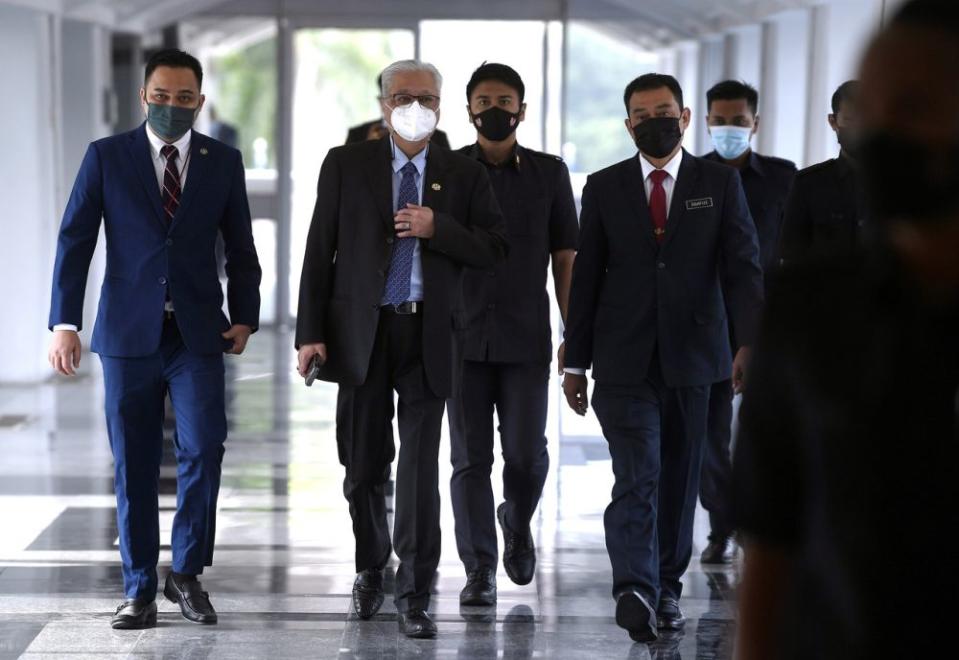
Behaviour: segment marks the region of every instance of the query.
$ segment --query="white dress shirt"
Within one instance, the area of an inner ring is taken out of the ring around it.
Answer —
[[[662,185],[666,196],[667,219],[669,212],[676,180],[678,175],[684,150],[680,149],[662,168],[668,175],[663,181]],[[649,175],[657,169],[640,152],[637,156],[641,165],[647,202],[648,203],[654,184]],[[571,368],[564,368],[565,373],[576,375],[585,375],[586,370],[582,368]]]
[[[166,160],[161,154],[161,149],[168,144],[154,133],[147,123],[146,128],[146,134],[150,145],[151,159],[157,178],[159,189],[162,195],[164,175],[166,167]],[[189,167],[190,154],[189,150],[191,141],[192,129],[172,144],[178,151],[176,162],[179,173],[181,193],[185,186],[187,171]],[[58,324],[53,327],[53,331],[66,330],[75,332],[79,329],[73,324]],[[172,312],[173,308],[172,301],[167,300],[165,304],[165,311]]]

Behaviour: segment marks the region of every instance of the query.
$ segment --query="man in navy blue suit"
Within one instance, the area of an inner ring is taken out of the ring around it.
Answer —
[[[200,62],[180,50],[157,52],[147,64],[140,101],[147,121],[136,130],[91,143],[83,160],[62,220],[55,265],[49,325],[54,334],[49,354],[51,365],[63,375],[73,375],[80,362],[83,300],[88,271],[102,221],[106,235],[107,265],[91,347],[100,357],[104,374],[106,422],[114,458],[118,525],[125,595],[112,620],[113,628],[145,628],[156,624],[157,565],[159,552],[158,487],[165,396],[169,394],[176,415],[177,505],[172,534],[173,566],[164,586],[165,597],[178,603],[185,618],[198,623],[216,623],[216,612],[197,578],[212,561],[217,497],[227,429],[224,400],[224,353],[240,354],[258,325],[260,269],[253,241],[243,162],[239,152],[191,129],[204,103]],[[215,246],[219,233],[225,242],[229,321],[222,311],[224,297],[217,273]]]
[[[680,144],[690,118],[679,84],[671,75],[647,74],[632,81],[625,90],[626,127],[641,153],[588,177],[582,200],[580,244],[573,271],[567,324],[564,391],[572,410],[584,415],[588,406],[586,370],[592,366],[596,387],[593,404],[609,445],[615,479],[611,502],[605,513],[606,543],[612,565],[617,622],[636,641],[654,641],[658,628],[678,630],[685,622],[679,603],[682,577],[691,558],[693,525],[711,385],[732,378],[735,387],[742,390],[744,370],[762,302],[762,279],[757,235],[736,169],[685,153]],[[730,348],[727,311],[741,347],[734,359]]]

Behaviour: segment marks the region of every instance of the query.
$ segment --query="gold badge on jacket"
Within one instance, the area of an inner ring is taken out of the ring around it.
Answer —
[[[437,182],[435,182],[431,184],[431,189],[435,191],[440,191],[442,188],[441,184]]]
[[[200,154],[202,155],[206,155],[208,154],[208,150],[205,148],[201,148],[200,150]]]

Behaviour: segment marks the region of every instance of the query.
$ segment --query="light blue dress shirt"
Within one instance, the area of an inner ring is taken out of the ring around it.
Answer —
[[[415,180],[419,202],[422,205],[423,191],[423,186],[427,155],[429,147],[425,148],[411,159],[407,157],[405,153],[394,145],[391,138],[391,144],[393,156],[392,165],[393,174],[392,181],[392,202],[394,210],[398,212],[397,205],[402,177],[401,170],[408,162],[412,162],[416,168]],[[418,302],[423,302],[423,282],[420,241],[417,239],[414,246],[409,301]]]

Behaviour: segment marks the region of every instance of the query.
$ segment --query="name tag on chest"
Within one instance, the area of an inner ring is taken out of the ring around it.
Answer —
[[[704,198],[685,200],[685,206],[687,210],[694,210],[714,207],[713,206],[713,200],[711,197]]]

